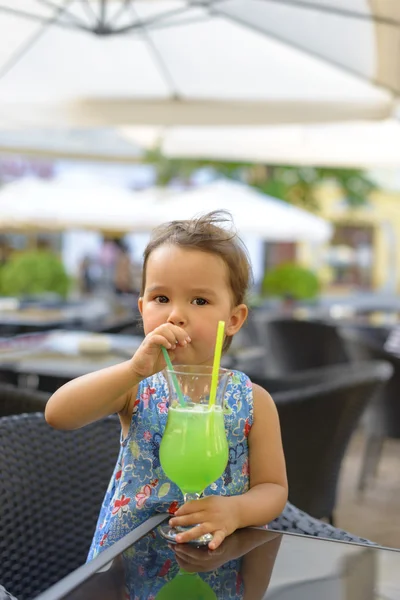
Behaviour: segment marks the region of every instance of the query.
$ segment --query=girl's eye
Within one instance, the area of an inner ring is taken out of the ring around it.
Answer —
[[[208,301],[203,298],[195,298],[192,303],[198,306],[203,306],[208,304]]]
[[[169,301],[167,297],[165,296],[158,296],[154,298],[157,303],[163,304],[161,303],[167,303]]]

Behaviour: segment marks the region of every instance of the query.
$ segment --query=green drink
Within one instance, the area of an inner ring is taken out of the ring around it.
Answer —
[[[168,422],[163,437],[160,449],[160,461],[164,471],[170,480],[178,485],[184,494],[200,493],[208,486],[220,477],[224,471],[228,458],[228,446],[225,432],[223,411],[221,407],[217,406],[210,408],[206,405],[198,404],[185,407],[178,406],[169,408]]]
[[[172,369],[166,369],[165,373],[168,385],[169,397],[168,419],[160,446],[160,463],[167,477],[179,487],[183,494],[185,503],[200,498],[203,491],[223,474],[228,461],[228,445],[225,432],[223,407],[226,387],[231,373],[224,369],[217,369],[217,379],[213,378],[213,370],[210,366],[177,365]],[[174,542],[178,533],[192,527],[173,527],[162,525],[159,532],[168,540]],[[207,544],[213,539],[212,533],[206,533],[197,537],[192,543]],[[209,407],[209,397],[215,391],[215,401]]]
[[[189,600],[216,600],[216,596],[213,590],[207,583],[203,581],[197,573],[190,573],[180,570],[176,577],[164,586],[156,595],[156,600],[178,600],[182,599]]]

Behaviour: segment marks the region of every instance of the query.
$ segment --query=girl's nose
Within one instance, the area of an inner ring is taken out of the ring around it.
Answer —
[[[186,325],[187,321],[182,311],[174,309],[170,314],[167,322],[177,326],[183,327]]]

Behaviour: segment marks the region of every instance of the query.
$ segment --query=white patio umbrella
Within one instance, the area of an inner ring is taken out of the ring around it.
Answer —
[[[235,226],[240,234],[251,234],[269,241],[283,241],[290,242],[305,241],[321,243],[326,241],[332,236],[332,226],[326,221],[306,211],[261,193],[250,187],[240,183],[225,181],[218,181],[197,188],[191,191],[181,192],[163,199],[156,204],[154,216],[160,223],[171,220],[188,219],[211,211],[225,209],[232,214]]]
[[[167,158],[204,159],[226,161],[238,161],[269,164],[327,166],[331,167],[368,169],[379,168],[400,168],[400,121],[395,118],[381,121],[350,121],[338,123],[276,125],[257,127],[173,127],[169,128],[137,127],[120,128],[120,134],[137,146],[147,149],[158,147]]]
[[[27,178],[9,184],[0,189],[0,228],[23,230],[29,229],[48,230],[82,229],[121,232],[150,230],[154,225],[151,208],[154,201],[154,195],[145,192],[133,193],[122,188],[80,181],[67,181],[57,180],[45,181],[31,178]]]
[[[386,118],[391,114],[393,96],[400,92],[400,3],[362,0],[176,0],[0,0],[0,123],[3,127],[72,126],[99,126],[128,124],[181,125],[254,125],[274,123]]]
[[[226,209],[232,214],[235,226],[242,235],[255,235],[262,239],[272,241],[300,241],[323,242],[331,237],[332,226],[324,220],[296,207],[263,194],[243,184],[229,181],[219,181],[188,191],[180,192],[169,189],[152,188],[146,191],[133,193],[123,189],[101,184],[97,185],[74,180],[57,180],[45,181],[27,178],[4,186],[0,191],[0,228],[23,230],[54,230],[79,229],[121,232],[148,232],[159,224],[176,219],[186,219],[215,210]]]

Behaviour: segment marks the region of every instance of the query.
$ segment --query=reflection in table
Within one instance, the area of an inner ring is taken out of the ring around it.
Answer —
[[[150,598],[154,600],[200,598],[204,599],[285,600],[394,600],[400,598],[400,552],[371,545],[360,545],[253,528],[247,528],[236,532],[225,540],[221,547],[214,552],[188,545],[169,546],[155,529],[131,543],[124,545],[121,539],[118,553],[111,547],[70,576],[40,596],[37,600],[146,600]]]

